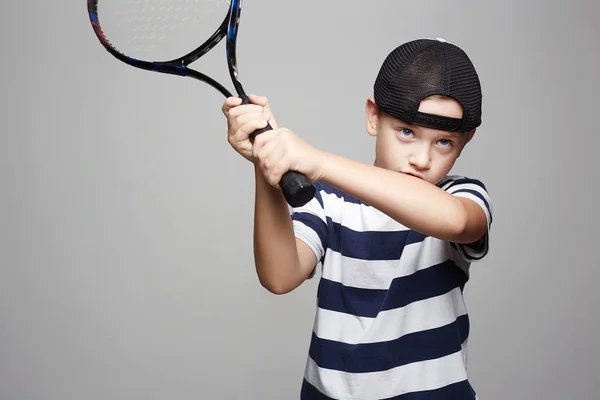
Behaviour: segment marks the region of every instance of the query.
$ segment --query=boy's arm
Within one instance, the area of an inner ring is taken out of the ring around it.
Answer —
[[[317,259],[314,252],[302,241],[295,237],[292,221],[287,203],[280,190],[273,187],[265,179],[259,168],[255,166],[256,184],[256,191],[254,225],[254,252],[256,269],[260,282],[266,289],[275,294],[284,294],[293,290],[306,280],[317,264]]]
[[[487,233],[488,221],[485,213],[479,205],[470,199],[454,196],[434,185],[414,177],[354,161],[346,158],[327,153],[324,158],[320,179],[375,207],[409,228],[427,235],[459,244],[468,244],[476,242]]]
[[[291,291],[308,278],[317,264],[317,257],[314,250],[301,240],[296,238],[288,205],[280,190],[276,189],[267,182],[257,163],[254,146],[249,142],[249,135],[256,130],[265,127],[268,120],[272,127],[277,128],[277,123],[273,118],[266,98],[250,95],[249,98],[254,105],[242,105],[239,98],[229,98],[223,103],[222,110],[228,121],[228,141],[237,152],[254,164],[256,178],[254,238],[254,250],[256,270],[261,284],[272,293],[283,294]],[[272,131],[258,136],[258,142],[271,135]]]
[[[319,150],[299,138],[292,132],[284,128],[257,136],[252,149],[261,171],[270,185],[276,186],[284,172],[292,170],[302,173],[312,181],[323,181],[375,207],[408,228],[429,236],[458,244],[468,245],[473,244],[485,237],[489,226],[486,213],[481,206],[471,199],[453,195],[435,185],[415,177],[369,165]]]

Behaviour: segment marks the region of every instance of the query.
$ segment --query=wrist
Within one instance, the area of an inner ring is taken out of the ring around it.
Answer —
[[[323,151],[321,155],[321,161],[319,170],[316,177],[315,181],[322,181],[327,182],[331,180],[331,176],[334,169],[335,161],[336,156],[331,153]]]

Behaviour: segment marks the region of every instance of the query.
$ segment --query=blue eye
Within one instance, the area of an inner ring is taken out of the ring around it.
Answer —
[[[406,128],[403,128],[399,130],[399,133],[398,133],[401,138],[411,138],[413,134],[414,133],[410,130]]]
[[[439,146],[446,148],[451,147],[453,146],[453,142],[447,139],[442,139],[437,142],[441,145]]]

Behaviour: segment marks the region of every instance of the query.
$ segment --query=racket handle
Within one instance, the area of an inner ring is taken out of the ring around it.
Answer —
[[[302,174],[295,171],[288,171],[283,175],[279,184],[286,200],[291,207],[299,207],[303,206],[311,200],[312,200],[316,192],[315,188],[307,178]]]
[[[313,198],[316,192],[316,189],[305,175],[295,171],[287,171],[282,177],[279,183],[279,185],[288,204],[292,207],[299,207],[303,206]],[[249,139],[253,143],[256,136],[262,133],[272,130],[271,124],[267,124],[267,127],[257,130],[250,135]]]

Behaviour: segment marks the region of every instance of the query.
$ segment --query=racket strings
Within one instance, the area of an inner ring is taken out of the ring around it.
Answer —
[[[180,57],[197,47],[206,39],[212,35],[222,22],[230,7],[230,0],[99,0],[98,9],[100,23],[107,38],[122,52],[134,58],[155,61]]]

